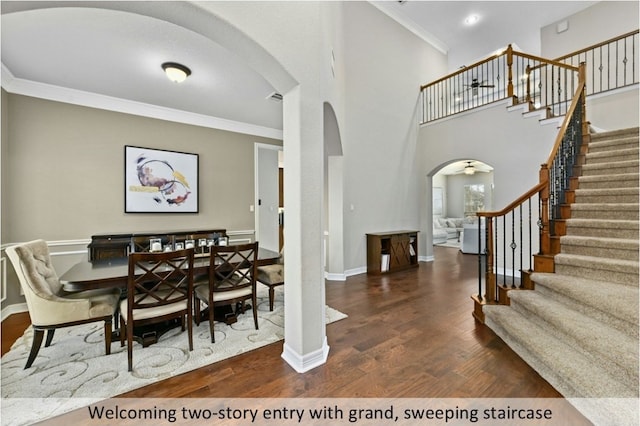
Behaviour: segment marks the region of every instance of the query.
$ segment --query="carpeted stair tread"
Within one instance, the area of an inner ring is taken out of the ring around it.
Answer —
[[[603,162],[625,161],[629,158],[637,158],[640,151],[639,147],[633,148],[621,148],[595,152],[589,151],[586,155],[586,164],[591,164]]]
[[[605,162],[589,164],[585,164],[581,166],[583,174],[583,176],[591,176],[599,174],[608,174],[637,173],[640,164],[640,160],[635,159],[613,162]]]
[[[535,285],[536,290],[561,301],[566,305],[570,305],[581,312],[598,318],[610,324],[632,336],[638,337],[638,328],[639,288],[635,286],[627,286],[627,285],[563,275],[554,273],[545,273],[535,272],[530,276]]]
[[[590,132],[591,140],[595,142],[603,140],[613,140],[626,138],[631,137],[638,137],[640,129],[639,127],[631,127],[633,128],[619,129],[601,132]]]
[[[565,305],[553,299],[548,298],[536,291],[528,290],[509,292],[512,307],[528,318],[535,322],[554,336],[590,358],[605,370],[617,377],[627,386],[637,390],[638,379],[638,340],[608,325],[569,308]]]
[[[531,365],[553,386],[560,391],[565,398],[630,398],[637,397],[637,392],[622,383],[603,369],[595,365],[592,360],[555,337],[539,326],[534,324],[520,313],[508,306],[498,305],[485,305],[483,310],[487,324],[499,336],[521,357]]]
[[[636,239],[609,238],[569,235],[560,237],[561,251],[567,254],[583,254],[589,256],[598,256],[608,258],[615,258],[635,261],[639,261],[640,242]]]
[[[624,187],[622,188],[609,188],[581,189],[575,189],[575,203],[596,203],[600,202],[619,203],[638,203],[639,199],[639,187]]]
[[[638,285],[639,264],[637,261],[618,259],[613,259],[590,256],[560,253],[555,256],[554,260],[556,267],[556,272],[579,277],[599,279],[623,284],[634,285]]]
[[[639,208],[639,203],[575,203],[570,205],[571,214],[571,218],[592,219],[635,220],[640,219]]]
[[[622,137],[614,139],[607,139],[599,141],[591,141],[588,146],[589,150],[588,152],[589,154],[597,152],[612,150],[629,147],[638,147],[639,143],[639,139],[637,135],[636,136]]]
[[[579,184],[579,189],[602,188],[610,188],[615,187],[619,188],[626,187],[638,187],[640,180],[640,174],[636,172],[637,173],[625,173],[617,174],[597,175],[581,176],[578,178]]]
[[[638,221],[630,220],[618,220],[604,221],[588,219],[572,218],[566,220],[568,224],[572,224],[577,226],[594,227],[608,227],[613,228],[634,229],[638,229]]]

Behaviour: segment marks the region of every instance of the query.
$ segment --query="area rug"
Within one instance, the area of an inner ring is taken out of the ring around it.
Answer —
[[[459,249],[460,247],[460,241],[456,239],[450,239],[445,242],[436,244],[434,244],[434,245],[442,247],[456,248]]]
[[[251,311],[241,315],[233,325],[215,322],[215,344],[210,343],[208,322],[204,321],[198,326],[194,326],[194,350],[189,352],[186,332],[182,333],[179,327],[162,335],[157,343],[145,348],[136,343],[133,349],[133,372],[127,372],[127,350],[117,342],[112,343],[112,353],[107,356],[104,352],[103,326],[101,322],[57,330],[51,346],[47,348],[42,347],[31,368],[24,370],[33,335],[30,327],[1,360],[2,425],[15,425],[28,424],[84,406],[93,401],[112,397],[215,362],[282,340],[284,336],[283,289],[277,287],[274,310],[270,312],[266,287],[259,285],[258,296],[259,331],[255,329]],[[348,317],[344,314],[326,306],[326,322],[330,323]]]

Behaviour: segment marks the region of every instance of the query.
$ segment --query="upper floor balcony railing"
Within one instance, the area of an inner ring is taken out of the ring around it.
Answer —
[[[637,30],[553,60],[545,59],[537,56],[515,51],[509,46],[504,50],[484,60],[463,68],[438,80],[421,87],[422,124],[450,116],[505,99],[512,99],[514,104],[528,103],[530,110],[545,108],[549,117],[565,114],[577,87],[578,81],[578,67],[583,61],[586,65],[587,79],[590,83],[587,89],[587,96],[632,85],[638,83],[638,32]]]

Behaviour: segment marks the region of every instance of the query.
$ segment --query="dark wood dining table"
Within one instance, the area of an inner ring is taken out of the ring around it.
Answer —
[[[116,287],[126,289],[128,277],[128,257],[105,259],[91,261],[87,260],[79,262],[73,266],[58,278],[65,291],[74,292],[93,289],[108,288],[112,288]],[[277,263],[281,253],[259,247],[258,254],[258,266]],[[194,276],[203,275],[208,274],[209,264],[210,260],[208,255],[196,255],[194,262]]]
[[[77,263],[58,278],[64,290],[70,292],[109,288],[120,288],[125,296],[128,279],[128,257],[104,259],[90,261],[86,260]],[[134,338],[144,346],[156,343],[158,338],[169,329],[180,325],[178,321],[158,326],[151,326],[142,330],[136,330]],[[210,258],[208,254],[197,254],[194,260],[194,277],[201,276],[208,276],[210,263]],[[277,263],[280,256],[279,252],[266,249],[258,248],[258,266]],[[236,321],[236,313],[231,306],[225,307],[216,308],[216,320],[230,324]],[[117,328],[114,332],[114,337],[120,336]],[[246,306],[247,310],[252,307]]]

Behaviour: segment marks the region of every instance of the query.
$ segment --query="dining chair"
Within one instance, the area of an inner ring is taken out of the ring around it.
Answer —
[[[273,312],[275,295],[275,288],[284,284],[284,260],[283,249],[281,249],[279,258],[277,263],[257,267],[256,281],[268,287],[269,291],[269,310]]]
[[[251,300],[254,320],[256,331],[258,328],[256,286],[256,273],[258,249],[258,242],[244,244],[224,246],[212,246],[209,261],[209,281],[196,286],[194,290],[195,321],[198,326],[201,320],[200,300],[208,306],[208,313],[211,342],[215,344],[214,327],[214,308],[223,305],[235,305],[243,314],[246,308],[245,301]]]
[[[180,319],[183,332],[187,326],[188,335],[189,351],[193,351],[192,310],[194,249],[184,249],[175,251],[154,253],[130,253],[128,261],[128,271],[127,298],[121,301],[120,308],[120,318],[121,328],[120,339],[122,347],[126,335],[128,355],[128,371],[132,371],[133,366],[132,362],[134,327],[160,323],[174,319]]]
[[[50,347],[56,329],[93,322],[104,321],[105,352],[108,356],[111,352],[112,319],[116,313],[120,296],[120,289],[87,290],[73,293],[64,291],[52,263],[47,243],[40,239],[25,243],[11,246],[5,250],[14,268],[25,296],[34,334],[31,349],[24,369],[30,368],[36,358],[41,346],[45,331],[47,331],[45,347]]]

